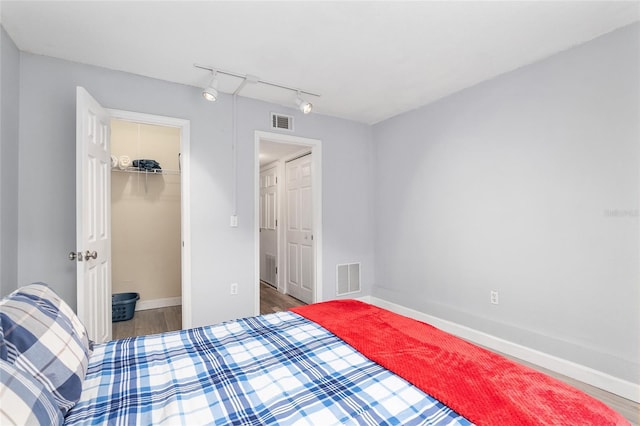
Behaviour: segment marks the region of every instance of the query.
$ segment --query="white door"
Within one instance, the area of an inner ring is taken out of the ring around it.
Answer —
[[[277,167],[273,167],[260,172],[260,279],[274,286],[278,287],[277,276],[277,220]]]
[[[110,116],[84,88],[77,87],[76,147],[76,210],[77,304],[78,316],[87,328],[90,339],[98,343],[111,340],[111,304],[110,189]]]
[[[287,293],[300,300],[307,303],[313,303],[314,299],[315,273],[314,265],[315,251],[313,234],[312,177],[312,155],[308,155],[286,163],[286,180],[287,210],[286,227]]]

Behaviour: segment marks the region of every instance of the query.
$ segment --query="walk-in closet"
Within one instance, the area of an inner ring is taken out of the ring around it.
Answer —
[[[138,292],[141,299],[137,302],[136,311],[181,305],[181,213],[180,128],[139,123],[121,120],[111,120],[111,142],[112,164],[111,174],[112,218],[112,293]]]

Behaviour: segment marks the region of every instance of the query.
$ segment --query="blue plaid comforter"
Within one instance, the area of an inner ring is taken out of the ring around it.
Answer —
[[[284,424],[326,425],[337,424],[418,424],[469,425],[468,421],[406,381],[371,361],[322,327],[293,313],[281,312],[209,326],[157,335],[113,341],[96,347],[90,360],[80,401],[66,416],[65,424],[112,424],[116,425],[185,424]]]

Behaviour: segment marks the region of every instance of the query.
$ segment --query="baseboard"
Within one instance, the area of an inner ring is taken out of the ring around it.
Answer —
[[[635,402],[640,402],[640,386],[591,368],[499,338],[483,332],[442,319],[381,299],[372,296],[367,299],[359,299],[364,301],[414,319],[428,323],[449,333],[494,350],[510,355],[539,366],[610,392]]]
[[[169,298],[165,298],[146,300],[139,300],[136,304],[136,311],[146,310],[181,305],[182,303],[182,297],[171,297]]]

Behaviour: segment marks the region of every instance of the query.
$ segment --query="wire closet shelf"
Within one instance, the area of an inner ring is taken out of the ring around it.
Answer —
[[[180,175],[180,171],[175,170],[155,169],[141,169],[137,167],[128,167],[123,169],[117,168],[113,168],[112,171],[122,173],[131,173],[151,175],[155,174],[158,175]]]

